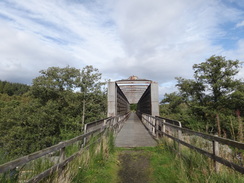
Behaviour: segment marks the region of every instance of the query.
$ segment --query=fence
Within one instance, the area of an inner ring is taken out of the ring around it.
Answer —
[[[36,160],[48,155],[50,159],[53,155],[58,154],[58,159],[56,164],[35,176],[24,182],[38,182],[56,172],[63,169],[66,165],[80,155],[86,146],[91,138],[91,137],[99,134],[103,134],[106,130],[110,130],[116,133],[121,129],[123,122],[128,118],[129,114],[128,112],[127,114],[108,118],[93,122],[85,125],[85,132],[81,135],[69,140],[60,143],[42,150],[33,153],[12,161],[4,164],[0,166],[0,173],[7,173],[11,174],[15,171],[17,167],[23,167],[28,163],[32,161]],[[67,147],[78,143],[82,144],[80,149],[75,153],[66,158],[66,149]]]
[[[194,131],[186,128],[182,128],[181,123],[177,121],[171,120],[166,118],[156,117],[146,114],[139,114],[143,123],[148,130],[154,137],[158,138],[163,137],[167,137],[178,143],[178,150],[180,154],[181,148],[181,144],[200,153],[210,158],[214,161],[214,166],[217,173],[219,170],[219,163],[220,163],[241,173],[244,174],[244,169],[243,164],[244,162],[243,157],[244,143],[239,142],[224,138],[212,135]],[[228,160],[232,158],[232,161]]]

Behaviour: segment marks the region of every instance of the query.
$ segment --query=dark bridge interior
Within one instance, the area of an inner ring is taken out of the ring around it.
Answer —
[[[136,104],[137,106],[137,112],[144,113],[152,115],[158,115],[158,87],[157,83],[150,80],[140,79],[134,76],[133,76],[128,79],[124,80],[120,80],[115,82],[109,82],[108,87],[108,116],[115,116],[117,115],[124,114],[130,111],[130,105],[132,104]]]

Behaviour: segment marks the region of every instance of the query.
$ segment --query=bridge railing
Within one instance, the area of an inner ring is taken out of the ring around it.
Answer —
[[[182,128],[181,123],[178,121],[171,120],[169,119],[156,116],[156,117],[146,114],[141,114],[141,118],[143,123],[150,133],[156,138],[166,137],[173,140],[175,143],[176,141],[178,145],[177,149],[180,154],[182,146],[180,145],[187,147],[196,151],[201,154],[205,155],[213,160],[216,172],[220,171],[219,170],[219,163],[224,165],[237,171],[244,174],[244,156],[243,152],[244,148],[244,143],[239,142],[217,136],[194,131],[186,128]]]
[[[58,159],[56,164],[28,180],[25,180],[25,182],[38,182],[56,172],[62,169],[70,162],[80,155],[83,151],[89,147],[89,140],[92,136],[97,135],[103,135],[106,130],[109,130],[115,133],[119,131],[122,126],[123,122],[129,117],[129,113],[126,114],[108,118],[93,122],[89,123],[85,125],[85,132],[81,135],[66,141],[60,142],[60,143],[44,149],[14,160],[1,165],[0,166],[0,175],[4,173],[9,172],[9,174],[13,174],[10,172],[15,172],[19,167],[23,167],[30,162],[36,160],[40,158],[47,157],[51,158],[54,154],[58,154]],[[78,151],[66,158],[66,152],[65,150],[67,147],[77,143],[81,145]]]

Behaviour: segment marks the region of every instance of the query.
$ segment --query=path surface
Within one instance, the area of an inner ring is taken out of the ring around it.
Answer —
[[[130,117],[129,118],[125,123],[123,127],[116,137],[115,144],[118,147],[146,147],[155,146],[158,144],[157,143],[151,136],[142,123],[138,117],[135,113],[131,113]]]
[[[150,160],[150,153],[147,152],[142,150],[130,150],[126,151],[122,151],[119,155],[119,161],[121,166],[119,171],[118,174],[120,182],[121,183],[149,183],[153,172],[152,173],[153,168],[151,167]]]

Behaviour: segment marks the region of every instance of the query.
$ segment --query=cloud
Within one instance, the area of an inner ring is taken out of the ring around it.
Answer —
[[[241,31],[244,18],[244,13],[235,0],[225,1],[214,0],[210,1],[200,0],[176,0],[172,1],[164,0],[159,1],[137,0],[104,0],[84,1],[70,0],[50,1],[46,0],[40,1],[33,0],[25,1],[11,1],[2,0],[0,4],[0,22],[2,26],[0,30],[1,41],[0,46],[0,79],[30,83],[32,79],[38,76],[38,71],[53,66],[63,67],[67,65],[74,67],[81,68],[87,65],[92,65],[101,71],[105,79],[117,80],[127,78],[131,75],[136,75],[140,78],[149,79],[159,82],[160,88],[160,96],[166,91],[174,91],[175,77],[180,76],[190,79],[193,75],[192,65],[204,61],[212,55],[220,55],[227,56],[233,59],[244,59],[243,44],[244,36],[240,33],[234,40],[235,47],[226,49],[226,43],[222,39],[230,39],[230,31],[236,30]],[[241,70],[239,78],[243,76],[243,70]]]
[[[6,24],[0,30],[1,39],[0,48],[0,53],[1,59],[0,66],[1,70],[0,75],[1,80],[6,80],[14,82],[20,82],[30,84],[32,79],[36,77],[41,69],[45,69],[51,66],[64,66],[68,64],[67,60],[71,57],[68,54],[62,51],[61,49],[55,48],[49,45],[42,45],[44,44],[31,35],[19,30],[14,30]]]
[[[237,28],[242,27],[244,26],[244,20],[236,24],[236,26]]]
[[[123,55],[123,51],[118,43],[116,34],[112,26],[106,29],[106,22],[109,21],[106,16],[96,12],[91,12],[83,3],[71,3],[68,1],[59,1],[59,3],[52,1],[21,1],[14,1],[10,4],[6,1],[2,1],[0,11],[4,18],[0,18],[3,29],[0,30],[1,37],[5,38],[0,45],[2,65],[3,70],[0,75],[1,79],[12,80],[16,80],[18,73],[22,79],[17,80],[28,84],[34,78],[29,78],[36,76],[39,70],[47,68],[51,66],[61,66],[70,65],[80,68],[86,65],[92,65],[102,69],[110,60],[118,55]],[[21,66],[19,71],[13,66],[18,64]],[[26,76],[21,74],[20,70],[25,70]]]
[[[130,73],[134,72],[137,74],[143,73],[144,76],[162,82],[167,82],[176,76],[181,75],[189,77],[191,68],[193,64],[203,61],[208,57],[221,50],[221,46],[212,44],[211,40],[220,37],[224,34],[222,30],[218,28],[218,25],[234,19],[239,14],[234,12],[232,8],[227,8],[215,1],[207,2],[202,0],[194,1],[183,1],[177,0],[173,2],[165,1],[157,1],[150,3],[145,0],[128,1],[125,0],[121,1],[116,1],[114,12],[114,20],[117,24],[119,33],[123,43],[124,49],[127,54],[125,58],[116,59],[113,66],[117,72],[126,73]],[[226,13],[219,14],[224,8]],[[120,65],[117,70],[116,65]],[[231,11],[231,16],[228,15]]]

